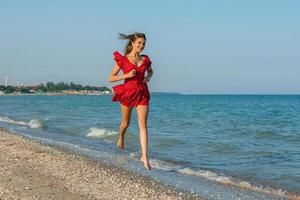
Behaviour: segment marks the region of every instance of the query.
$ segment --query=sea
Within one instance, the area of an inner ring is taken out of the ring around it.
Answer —
[[[201,196],[207,199],[287,199],[291,197],[298,198],[300,194],[300,95],[205,95],[170,93],[151,93],[148,118],[149,156],[153,169],[149,171],[145,169],[139,161],[140,153],[139,131],[136,108],[132,110],[131,121],[125,136],[125,150],[121,151],[116,147],[121,119],[120,103],[111,102],[111,95],[92,96],[78,95],[53,96],[49,95],[8,95],[0,96],[0,126],[15,133],[46,144],[67,148],[78,154],[88,156],[133,172],[144,175],[164,183]]]

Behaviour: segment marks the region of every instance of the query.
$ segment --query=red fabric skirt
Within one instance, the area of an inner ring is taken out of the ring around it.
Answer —
[[[147,84],[145,83],[132,83],[134,84],[128,83],[123,83],[125,84],[120,84],[112,87],[114,94],[112,98],[113,103],[114,102],[119,102],[123,105],[130,107],[133,107],[139,105],[149,105],[150,95]]]

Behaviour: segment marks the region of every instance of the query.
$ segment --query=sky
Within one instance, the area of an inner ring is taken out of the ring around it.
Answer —
[[[78,0],[53,0],[49,1],[29,0],[0,0],[0,85],[4,83],[4,76],[8,76],[9,84],[14,85],[20,84],[33,85],[49,81],[56,82],[72,82],[84,85],[106,86],[110,88],[124,81],[110,83],[106,81],[115,63],[112,53],[117,50],[122,53],[126,42],[118,39],[118,33],[129,34],[136,31],[145,33],[147,38],[146,46],[142,54],[146,54],[150,57],[154,74],[148,85],[150,92],[177,92],[185,94],[300,94],[300,1],[296,0],[212,0],[208,1],[194,0],[160,0],[144,1],[130,0],[126,1],[114,0],[107,1],[97,0],[82,1]]]

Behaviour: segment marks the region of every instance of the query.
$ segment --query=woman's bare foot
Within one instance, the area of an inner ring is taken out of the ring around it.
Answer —
[[[118,141],[117,146],[119,149],[124,150],[124,139],[123,139],[120,137]]]
[[[144,158],[145,159],[141,158],[140,161],[143,163],[145,168],[149,170],[151,170],[152,167],[151,166],[149,162],[149,160]]]

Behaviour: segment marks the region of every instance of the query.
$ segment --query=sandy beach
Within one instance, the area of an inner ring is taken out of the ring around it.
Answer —
[[[88,199],[201,199],[195,195],[187,193],[134,173],[128,172],[107,164],[101,163],[90,158],[76,155],[67,150],[36,142],[10,132],[0,127],[0,200],[13,199]]]

